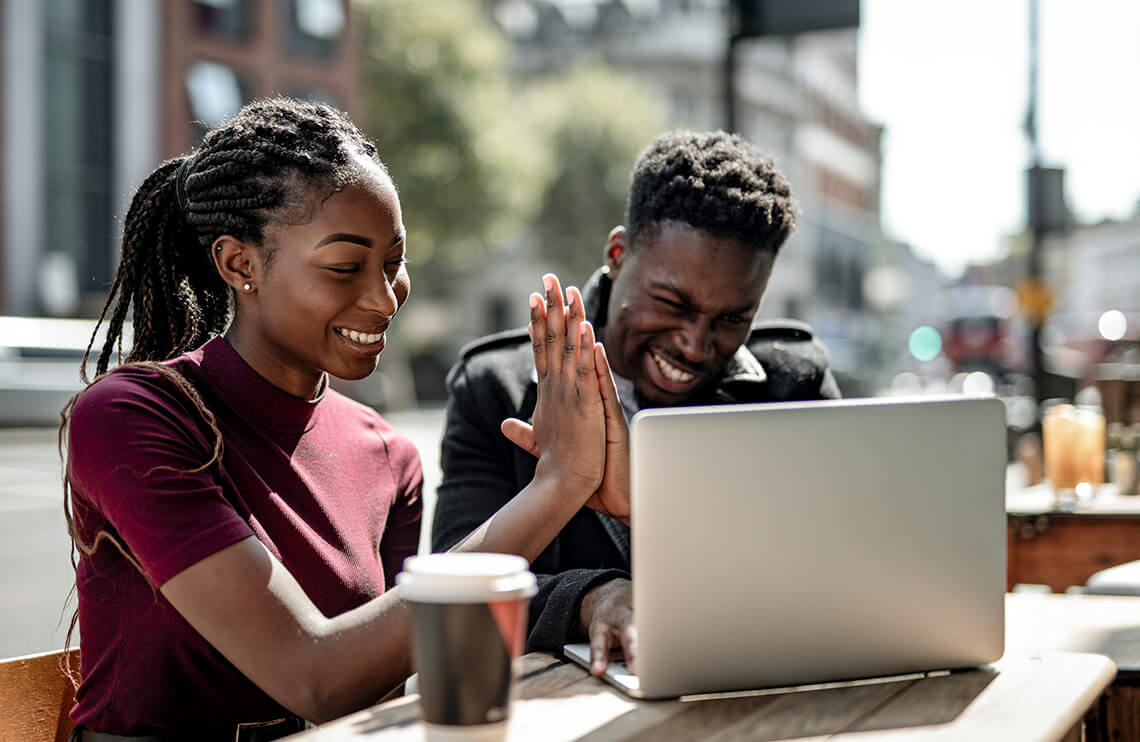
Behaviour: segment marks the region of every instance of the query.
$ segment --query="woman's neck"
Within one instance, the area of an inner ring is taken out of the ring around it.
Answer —
[[[312,399],[320,392],[323,372],[283,353],[280,348],[267,341],[264,336],[243,330],[242,326],[235,322],[225,333],[225,339],[251,368],[267,381],[278,388],[296,397],[303,399]]]

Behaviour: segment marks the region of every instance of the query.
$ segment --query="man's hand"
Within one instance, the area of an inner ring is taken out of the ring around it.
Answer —
[[[598,342],[597,347],[601,357],[597,364],[600,392],[602,396],[605,415],[606,444],[605,449],[605,469],[602,484],[586,503],[587,506],[616,518],[626,525],[630,525],[631,504],[630,485],[630,443],[629,430],[608,362],[604,347]]]
[[[635,673],[635,659],[637,648],[637,635],[633,622],[632,599],[632,582],[627,579],[619,578],[598,585],[588,592],[582,601],[579,614],[580,625],[585,629],[590,642],[590,673],[597,677],[603,674],[608,663],[611,649],[621,647],[630,673]]]

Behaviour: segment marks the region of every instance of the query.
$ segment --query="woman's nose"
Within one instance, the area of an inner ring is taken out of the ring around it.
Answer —
[[[383,274],[370,281],[366,291],[362,295],[360,301],[361,306],[370,311],[378,313],[389,318],[397,312],[400,303],[393,286]]]

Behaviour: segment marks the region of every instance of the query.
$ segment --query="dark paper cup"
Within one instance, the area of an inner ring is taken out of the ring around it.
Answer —
[[[437,737],[452,731],[467,736],[505,726],[509,713],[513,661],[521,654],[525,643],[529,600],[536,592],[536,580],[525,559],[514,555],[482,553],[417,555],[406,560],[397,581],[401,597],[411,605],[413,628],[413,661],[418,678],[423,718]]]

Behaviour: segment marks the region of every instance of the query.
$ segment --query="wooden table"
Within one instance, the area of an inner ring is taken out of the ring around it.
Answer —
[[[1008,492],[1006,499],[1007,525],[1007,590],[1018,584],[1043,584],[1060,593],[1070,586],[1084,585],[1089,576],[1101,569],[1140,559],[1140,497],[1119,495],[1113,484],[1102,486],[1092,501],[1070,512],[1055,507],[1052,491],[1046,484]]]
[[[845,740],[1055,740],[1076,741],[1082,739],[1082,719],[1091,709],[1095,715],[1100,699],[1116,673],[1111,662],[1101,655],[1059,652],[1008,653],[999,663],[980,669],[883,682],[838,684],[818,689],[700,697],[670,701],[633,701],[575,666],[548,654],[534,653],[520,659],[521,671],[507,739],[511,742],[542,740],[796,740],[827,738]],[[338,742],[348,740],[387,742],[425,739],[416,695],[353,714],[288,739],[309,742]]]
[[[1118,667],[1115,679],[1104,699],[1099,732],[1089,738],[1121,741],[1140,740],[1140,597],[1039,594],[1011,594],[1006,598],[1006,650],[1008,654],[1057,650],[1104,654]]]

